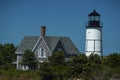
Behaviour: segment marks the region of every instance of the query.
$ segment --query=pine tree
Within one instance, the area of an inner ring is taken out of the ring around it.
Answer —
[[[37,63],[38,63],[36,58],[34,54],[34,53],[29,50],[26,50],[23,55],[22,61],[22,65],[30,67],[29,68],[29,70],[32,70],[37,68]]]

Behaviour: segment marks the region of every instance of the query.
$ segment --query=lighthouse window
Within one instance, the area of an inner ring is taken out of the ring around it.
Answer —
[[[99,16],[96,16],[95,19],[95,21],[99,21]]]
[[[90,16],[89,19],[91,21],[99,21],[100,19],[100,17],[98,16]]]
[[[94,16],[90,16],[89,19],[90,21],[94,21],[95,19],[95,17]]]

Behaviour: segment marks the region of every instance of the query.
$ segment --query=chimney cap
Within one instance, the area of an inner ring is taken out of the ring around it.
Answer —
[[[41,28],[46,28],[46,26],[41,26]]]
[[[46,30],[46,26],[41,26],[41,36],[45,36]]]

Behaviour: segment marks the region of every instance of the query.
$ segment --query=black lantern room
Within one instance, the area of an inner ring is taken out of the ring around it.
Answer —
[[[88,15],[88,26],[85,27],[101,27],[100,24],[100,14],[95,11],[94,9],[93,12]]]

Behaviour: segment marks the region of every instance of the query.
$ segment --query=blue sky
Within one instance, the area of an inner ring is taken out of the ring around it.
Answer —
[[[46,35],[55,36],[66,36],[70,37],[79,50],[83,53],[84,53],[85,49],[85,24],[88,20],[88,14],[92,12],[93,9],[96,9],[97,12],[101,14],[101,23],[103,23],[103,54],[106,55],[115,52],[120,52],[120,5],[120,0],[0,0],[0,43],[4,44],[5,43],[12,43],[16,45],[19,45],[24,36],[40,36],[40,26],[44,25],[47,27],[46,34]]]

